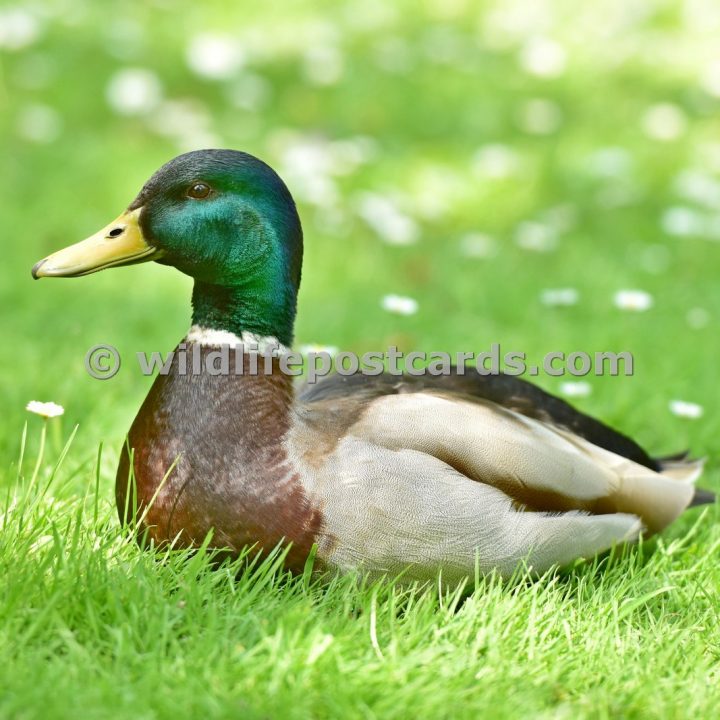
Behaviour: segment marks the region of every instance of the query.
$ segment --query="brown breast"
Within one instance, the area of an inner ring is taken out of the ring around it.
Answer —
[[[256,545],[267,552],[283,541],[292,543],[287,563],[294,570],[302,569],[309,551],[322,529],[321,509],[311,506],[300,481],[299,475],[287,456],[283,442],[288,430],[293,399],[292,380],[280,371],[277,359],[272,361],[272,373],[248,374],[250,356],[241,356],[245,372],[236,373],[234,353],[230,353],[230,373],[210,374],[205,361],[214,348],[195,346],[200,363],[187,362],[186,372],[182,372],[181,354],[176,352],[169,374],[158,375],[132,426],[121,456],[116,483],[116,498],[121,521],[141,520],[139,530],[160,545],[176,540],[177,546],[198,546],[212,530],[212,547],[226,548],[235,554],[247,545]],[[131,454],[135,493],[128,493]]]

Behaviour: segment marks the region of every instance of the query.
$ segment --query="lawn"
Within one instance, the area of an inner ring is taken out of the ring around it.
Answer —
[[[133,362],[136,351],[169,350],[188,330],[190,280],[153,263],[66,281],[31,281],[30,267],[49,252],[89,235],[118,215],[157,166],[183,150],[212,146],[245,149],[267,160],[282,174],[298,201],[307,241],[296,341],[364,352],[396,345],[403,350],[483,351],[495,342],[537,360],[548,351],[632,351],[633,377],[535,378],[537,383],[636,438],[656,455],[686,449],[709,460],[701,485],[720,491],[720,419],[716,411],[720,324],[720,68],[717,54],[720,8],[713,2],[482,2],[295,2],[272,10],[258,3],[36,1],[0,6],[0,214],[4,239],[0,278],[2,352],[0,356],[0,718],[104,718],[715,717],[720,699],[720,510],[691,511],[656,540],[540,578],[476,578],[460,593],[359,583],[354,578],[288,578],[276,558],[260,566],[214,566],[209,554],[153,556],[130,543],[115,517],[113,486],[119,448],[150,383]],[[104,382],[88,376],[83,355],[96,343],[112,343],[125,359],[118,376]],[[66,408],[59,419],[45,421],[24,411],[29,400],[53,400]],[[415,314],[388,313],[382,299],[393,294],[417,300]]]

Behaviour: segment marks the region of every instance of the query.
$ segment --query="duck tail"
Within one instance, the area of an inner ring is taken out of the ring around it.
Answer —
[[[705,459],[693,460],[683,454],[658,461],[659,471],[655,472],[631,463],[619,469],[620,485],[616,498],[619,508],[626,512],[633,512],[641,517],[649,531],[653,533],[661,531],[688,508],[714,502],[716,496],[712,492],[695,488],[694,484],[702,472]]]
[[[702,473],[707,458],[691,459],[688,452],[657,459],[661,474],[679,481],[687,483],[694,483]],[[716,494],[712,491],[700,488],[695,488],[693,497],[687,507],[694,507],[709,504],[713,504],[716,500]]]
[[[685,483],[693,483],[701,476],[707,458],[691,459],[685,453],[684,455],[658,459],[659,468],[660,473],[664,476]]]

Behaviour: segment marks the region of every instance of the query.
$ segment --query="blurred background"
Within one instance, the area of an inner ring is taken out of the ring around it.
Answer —
[[[108,446],[102,482],[111,482],[118,449],[150,383],[137,369],[134,352],[171,349],[188,328],[190,281],[172,269],[151,265],[120,269],[76,280],[32,282],[30,267],[46,254],[94,232],[119,214],[157,167],[183,150],[212,147],[243,148],[275,166],[298,201],[307,240],[296,343],[363,351],[383,348],[482,351],[494,342],[536,358],[549,351],[631,351],[636,356],[634,377],[537,378],[537,382],[663,452],[692,445],[697,454],[718,454],[717,379],[720,307],[720,5],[715,1],[610,0],[594,3],[547,0],[302,1],[274,4],[239,2],[41,0],[0,5],[0,218],[2,223],[0,397],[0,471],[13,478],[24,422],[30,423],[29,455],[41,420],[25,413],[28,400],[52,400],[66,407],[53,451],[79,422],[72,462],[83,482],[101,441]],[[83,369],[84,352],[95,343],[112,343],[122,352],[126,363],[112,381],[92,380]]]

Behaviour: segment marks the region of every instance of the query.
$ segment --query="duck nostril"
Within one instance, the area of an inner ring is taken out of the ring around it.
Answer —
[[[107,237],[111,238],[115,238],[119,236],[124,232],[125,228],[123,227],[117,227],[113,229],[108,233]]]

